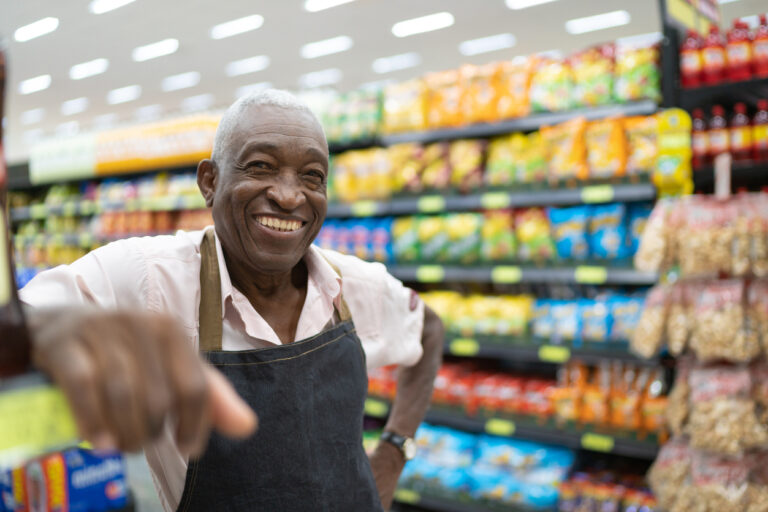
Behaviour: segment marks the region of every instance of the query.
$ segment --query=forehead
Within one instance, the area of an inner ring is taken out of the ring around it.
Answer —
[[[328,148],[322,129],[316,119],[309,113],[301,110],[268,105],[261,105],[248,107],[242,112],[233,128],[230,139],[233,145],[229,149],[234,149],[237,154],[237,148],[254,141],[268,140],[278,145],[295,146],[317,146],[321,148]]]

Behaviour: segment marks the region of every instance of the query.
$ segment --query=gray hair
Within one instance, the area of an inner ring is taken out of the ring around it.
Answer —
[[[228,145],[233,135],[235,129],[242,115],[253,107],[270,106],[299,111],[307,113],[315,120],[322,131],[322,125],[315,114],[306,103],[296,96],[288,91],[275,89],[266,89],[252,92],[236,100],[224,113],[216,130],[211,157],[214,162],[220,162],[224,150]]]

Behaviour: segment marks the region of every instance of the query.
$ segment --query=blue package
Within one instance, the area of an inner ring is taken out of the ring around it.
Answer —
[[[316,238],[315,244],[323,249],[330,250],[335,250],[335,245],[336,231],[338,224],[337,220],[327,219],[323,224]]]
[[[631,297],[624,296],[612,298],[610,302],[612,321],[610,340],[616,342],[625,342],[630,340],[641,315],[643,310],[644,300],[642,297]]]
[[[393,220],[390,216],[378,220],[374,226],[371,238],[371,251],[373,260],[385,263],[393,261],[393,251],[391,237],[391,232]]]
[[[371,219],[360,219],[353,222],[349,228],[349,240],[351,253],[361,259],[366,260],[371,260],[373,256],[371,249],[371,241],[373,230],[373,225],[374,221]]]
[[[629,250],[626,244],[627,235],[626,218],[626,207],[622,204],[617,203],[593,207],[590,225],[589,243],[591,256],[598,259],[623,259],[629,255]]]
[[[554,343],[567,342],[575,343],[580,341],[581,325],[579,306],[578,301],[568,300],[552,300],[550,308],[550,313],[553,325],[551,338]]]
[[[12,476],[11,471],[0,468],[0,512],[13,512],[15,508],[15,500],[13,495]]]
[[[609,341],[611,333],[611,313],[609,305],[605,300],[580,299],[579,304],[581,319],[581,337],[584,342],[605,342]]]
[[[470,495],[477,500],[487,500],[506,504],[518,503],[521,489],[521,483],[512,475],[497,468],[487,467],[473,467],[469,470],[470,484],[471,488]]]
[[[551,308],[552,300],[548,299],[536,299],[533,309],[532,316],[532,326],[531,331],[534,337],[539,339],[548,341],[551,339],[554,329],[551,314]]]
[[[637,252],[642,234],[649,217],[653,209],[653,205],[648,203],[637,203],[629,206],[628,215],[628,221],[627,244],[630,257]]]
[[[589,257],[588,226],[591,208],[587,206],[568,208],[550,208],[548,213],[551,227],[551,231],[558,255],[561,259],[576,260],[585,260]]]

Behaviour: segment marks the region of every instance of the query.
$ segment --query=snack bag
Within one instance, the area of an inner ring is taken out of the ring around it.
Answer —
[[[612,322],[611,327],[610,341],[615,342],[627,342],[632,338],[635,327],[640,320],[641,314],[643,310],[643,299],[638,297],[626,297],[618,296],[609,299],[610,314]]]
[[[761,424],[765,424],[768,419],[768,361],[762,358],[750,364],[750,372],[753,385],[752,395],[755,400],[757,408],[757,414]]]
[[[593,372],[591,382],[585,387],[583,398],[583,405],[580,410],[581,415],[580,418],[583,423],[600,425],[608,423],[609,417],[609,398],[611,386],[611,381],[610,362],[606,361],[602,361],[598,367]]]
[[[641,239],[653,208],[652,204],[642,203],[634,203],[629,205],[627,216],[628,220],[627,247],[628,246],[630,255],[634,256],[638,251]]]
[[[526,135],[516,134],[520,137],[513,136],[512,143],[512,152],[515,158],[520,158],[515,168],[515,181],[520,183],[533,184],[545,183],[549,175],[548,148],[547,141],[539,130]]]
[[[549,208],[548,212],[552,235],[559,259],[572,260],[586,260],[589,254],[589,246],[587,233],[591,207],[585,206],[566,208]]]
[[[419,260],[425,262],[442,262],[447,260],[446,255],[449,242],[449,236],[446,229],[447,219],[441,216],[434,216],[424,216],[418,222],[418,234]]]
[[[605,119],[587,123],[585,134],[589,172],[589,178],[609,178],[623,176],[626,170],[627,154],[626,141],[622,119]]]
[[[449,156],[449,150],[450,146],[448,143],[438,142],[426,146],[421,156],[423,167],[420,186],[427,189],[447,189],[451,183],[451,168]],[[419,190],[409,187],[411,191],[420,191]]]
[[[463,125],[463,110],[464,92],[459,71],[455,69],[426,74],[424,80],[426,86],[427,108],[427,124],[429,128],[439,128]]]
[[[384,90],[383,119],[382,129],[386,133],[393,133],[424,130],[427,126],[426,119],[426,92],[423,80],[418,79],[387,85]]]
[[[750,255],[751,251],[752,221],[757,215],[753,213],[751,197],[745,194],[741,194],[732,200],[734,210],[733,229],[734,227],[731,252],[731,275],[739,277],[743,277],[750,273],[751,269]]]
[[[484,215],[484,221],[481,227],[481,259],[486,262],[503,261],[515,258],[517,248],[516,244],[514,226],[514,218],[511,211],[487,211]]]
[[[521,157],[519,152],[514,151],[516,146],[514,141],[521,139],[525,140],[525,135],[519,133],[515,133],[510,136],[503,136],[492,139],[488,146],[488,155],[485,176],[485,184],[491,186],[504,186],[514,184],[516,177],[516,169]]]
[[[668,288],[662,285],[657,285],[651,289],[646,297],[642,314],[635,328],[630,344],[630,348],[642,357],[649,358],[656,354],[662,346],[668,314],[667,298],[669,293]]]
[[[747,456],[731,457],[708,453],[694,451],[692,455],[691,470],[691,480],[699,503],[706,504],[707,510],[722,512],[746,512],[748,495],[749,463]]]
[[[589,224],[590,233],[589,238],[591,256],[600,259],[622,259],[628,257],[628,249],[626,245],[627,232],[626,223],[626,208],[624,204],[616,203],[613,204],[594,206]]]
[[[768,281],[760,280],[751,282],[747,292],[747,321],[750,322],[750,327],[758,332],[762,351],[768,355]]]
[[[633,430],[638,430],[641,426],[640,406],[642,395],[642,388],[647,380],[647,374],[640,372],[640,376],[635,366],[616,361],[611,361],[611,386],[609,423],[617,428]]]
[[[660,84],[659,53],[657,46],[634,48],[623,45],[619,45],[616,49],[616,71],[614,96],[619,102],[634,101],[644,99],[650,99],[656,101],[661,100]]]
[[[611,329],[611,320],[610,309],[605,301],[588,299],[581,299],[579,302],[580,313],[582,321],[581,339],[586,342],[596,342],[600,343],[608,341],[609,336]]]
[[[424,149],[421,145],[414,143],[402,143],[391,146],[385,149],[391,172],[391,184],[393,193],[397,193],[406,189],[417,190],[421,190],[421,174],[423,170],[423,165],[421,159],[421,155]]]
[[[373,260],[384,263],[390,263],[393,259],[392,242],[391,238],[393,218],[389,217],[385,217],[378,220],[372,227],[371,242],[371,252]]]
[[[553,342],[558,343],[577,343],[581,341],[581,325],[582,321],[578,302],[570,300],[554,300],[551,305],[550,310],[554,327],[553,334]]]
[[[515,215],[515,228],[516,238],[518,242],[518,254],[520,260],[527,261],[547,261],[553,259],[555,252],[554,245],[550,233],[549,225],[547,217],[542,208],[530,208],[529,209],[519,210]]]
[[[396,218],[393,222],[392,227],[392,235],[393,255],[396,262],[412,262],[417,261],[420,253],[419,222],[417,217],[409,216]]]
[[[675,377],[674,384],[668,396],[668,406],[665,412],[666,424],[673,435],[677,436],[682,434],[690,412],[690,398],[691,394],[690,379],[690,374],[693,364],[693,360],[689,357],[684,357],[679,359],[678,368]]]
[[[569,65],[565,61],[541,57],[537,63],[532,77],[529,91],[531,107],[534,112],[567,110],[574,107],[573,95],[574,87],[573,74]]]
[[[635,267],[639,270],[650,272],[657,272],[672,260],[672,250],[670,242],[671,235],[670,226],[670,217],[675,203],[670,199],[661,199],[656,204],[649,217],[643,232],[634,260]]]
[[[551,181],[574,179],[584,180],[588,178],[587,158],[585,140],[586,118],[579,117],[555,126],[545,126],[541,128],[541,133],[547,146],[549,167],[549,177]]]
[[[354,165],[354,152],[350,151],[336,156],[334,159],[334,164],[332,173],[333,177],[333,187],[334,195],[342,202],[351,202],[358,199],[357,178],[357,174]]]
[[[768,510],[768,452],[764,450],[760,450],[751,455],[749,462],[749,484],[746,497],[747,505],[746,512],[758,512]]]
[[[527,57],[520,57],[499,63],[497,114],[497,119],[507,119],[526,116],[530,113],[529,90],[535,58]]]
[[[685,203],[684,221],[682,227],[677,233],[677,254],[681,272],[685,277],[699,277],[716,275],[721,272],[726,273],[731,271],[732,246],[735,235],[735,207],[731,204],[722,204],[708,198],[697,197]]]
[[[656,160],[658,153],[658,142],[657,138],[658,130],[657,119],[655,115],[624,118],[623,122],[628,146],[628,153],[626,170],[626,174],[630,176],[642,176],[649,175],[651,171],[655,166]]]
[[[661,506],[665,510],[672,510],[673,505],[691,469],[691,451],[685,438],[677,436],[673,438],[662,446],[658,456],[649,470],[648,479],[651,487]]]
[[[465,264],[469,264],[477,262],[480,256],[481,242],[481,233],[482,215],[474,213],[462,213],[460,214],[452,214],[447,217],[444,229],[448,236],[447,245],[445,249],[446,257],[447,261]]]
[[[462,192],[468,192],[481,186],[483,182],[484,155],[485,145],[484,141],[473,139],[466,140],[458,140],[451,143],[449,151],[449,165],[452,169],[451,180],[451,185]]]
[[[643,380],[647,382],[645,389],[639,388],[638,392],[643,394],[641,406],[642,429],[647,432],[660,433],[664,430],[666,410],[668,406],[668,397],[664,395],[665,385],[665,379],[662,369],[651,370],[646,368],[640,372],[647,372],[648,378]]]
[[[554,332],[554,325],[551,314],[551,306],[553,301],[550,299],[536,299],[533,307],[532,318],[532,333],[535,338],[542,340],[548,341],[551,339]]]
[[[587,377],[587,369],[583,364],[576,362],[571,362],[558,368],[557,372],[558,380],[557,386],[552,392],[552,398],[555,414],[560,421],[569,422],[573,422],[577,421],[580,415],[581,405],[581,400],[583,396],[583,391],[586,385]]]
[[[466,123],[492,122],[498,119],[498,103],[500,90],[498,82],[501,69],[499,63],[495,62],[484,65],[465,65],[460,68],[462,87],[464,91],[463,118]]]
[[[609,104],[613,102],[613,82],[614,76],[613,71],[615,50],[613,44],[606,44],[576,53],[569,59],[575,80],[574,95],[574,104],[580,106],[593,106]]]
[[[519,296],[503,296],[499,298],[498,305],[498,309],[499,317],[497,321],[494,334],[502,336],[522,337],[527,334],[527,329],[529,321],[531,320],[534,300],[532,296],[524,295]]]
[[[752,271],[756,277],[764,277],[768,276],[768,194],[761,192],[754,197],[752,232],[750,252],[750,256]]]
[[[696,320],[692,304],[699,291],[699,286],[693,283],[689,284],[679,283],[671,287],[668,302],[668,313],[666,329],[666,338],[669,351],[672,355],[677,356],[681,355],[687,346],[689,337],[694,324]]]

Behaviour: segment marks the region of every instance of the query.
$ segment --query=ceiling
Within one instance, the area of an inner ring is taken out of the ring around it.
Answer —
[[[565,53],[622,37],[660,31],[658,0],[561,0],[521,10],[509,10],[503,0],[358,0],[318,12],[306,12],[303,0],[137,0],[115,10],[97,16],[89,11],[90,0],[0,0],[0,38],[4,38],[10,67],[6,87],[5,152],[10,163],[25,160],[33,141],[67,132],[90,131],[106,121],[121,123],[136,122],[138,113],[167,116],[180,112],[184,98],[210,93],[213,107],[225,107],[234,100],[240,86],[265,82],[281,88],[298,89],[301,74],[332,68],[342,70],[341,80],[332,87],[343,92],[382,79],[403,80],[430,71],[453,68],[465,63],[480,63],[543,51],[560,50]],[[631,16],[630,25],[570,36],[563,28],[568,19],[618,10],[627,10]],[[402,38],[395,37],[390,29],[398,21],[443,11],[452,13],[456,22],[449,28]],[[517,41],[514,47],[466,58],[457,48],[462,41],[506,32],[513,33]],[[209,34],[213,25],[254,14],[263,16],[264,22],[260,29],[213,41]],[[301,58],[301,45],[341,35],[349,36],[353,42],[350,50],[313,59]],[[376,58],[416,51],[422,57],[420,66],[384,74],[374,73],[372,63]],[[132,61],[132,49],[168,38],[179,39],[179,48],[175,53],[143,62]],[[58,30],[26,42],[15,42],[12,34],[19,27],[48,16],[59,18]],[[259,55],[268,55],[271,65],[259,71],[230,78],[224,71],[229,62]],[[764,0],[740,0],[721,5],[724,21],[765,10]],[[69,79],[70,66],[98,58],[110,59],[107,72],[77,81]],[[192,71],[201,73],[197,86],[165,93],[160,87],[164,77]],[[107,103],[108,90],[136,84],[142,87],[140,98],[114,106]],[[18,94],[19,81],[45,74],[52,75],[50,88],[27,95]],[[88,106],[83,112],[65,116],[60,112],[63,101],[88,97]],[[43,109],[40,119],[22,121],[24,111]]]

